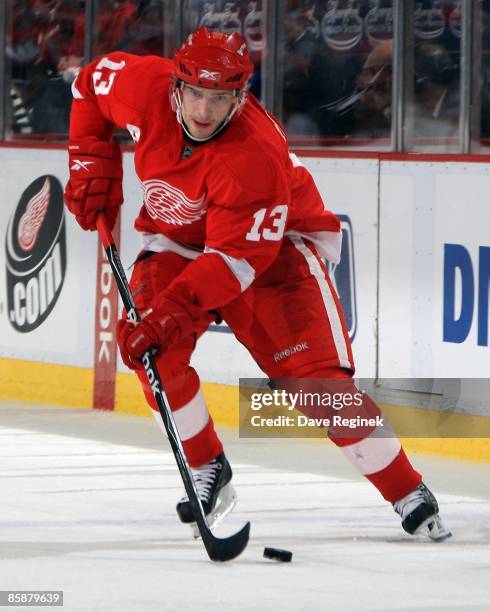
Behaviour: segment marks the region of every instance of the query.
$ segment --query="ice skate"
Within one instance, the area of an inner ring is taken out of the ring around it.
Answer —
[[[403,498],[393,504],[394,509],[402,518],[402,526],[405,531],[412,535],[422,535],[427,537],[434,541],[441,541],[451,536],[451,532],[447,529],[438,513],[439,509],[437,501],[432,493],[423,482],[416,489]]]
[[[215,526],[236,506],[236,494],[231,483],[232,469],[223,452],[209,463],[192,470],[198,494],[210,529]],[[185,496],[177,503],[176,510],[181,522],[190,524],[195,538],[199,537],[199,531],[195,522],[193,512],[187,496]]]

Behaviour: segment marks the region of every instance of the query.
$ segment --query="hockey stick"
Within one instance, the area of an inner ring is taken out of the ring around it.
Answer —
[[[218,538],[214,536],[209,528],[190,468],[187,462],[178,431],[169,406],[156,366],[153,356],[148,352],[143,355],[142,360],[149,383],[151,387],[163,421],[183,482],[201,537],[209,557],[212,561],[225,561],[233,559],[243,552],[248,543],[250,527],[250,522],[246,523],[240,531],[226,538]],[[99,213],[97,220],[97,229],[103,244],[123,302],[129,320],[136,322],[142,320],[138,312],[108,224],[104,213]]]

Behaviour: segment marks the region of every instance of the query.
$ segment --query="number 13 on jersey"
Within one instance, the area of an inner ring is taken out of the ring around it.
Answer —
[[[266,208],[259,209],[255,212],[253,225],[251,229],[246,235],[246,239],[252,241],[258,241],[262,238],[266,240],[278,241],[282,239],[284,232],[287,217],[288,205],[278,205],[270,210]]]

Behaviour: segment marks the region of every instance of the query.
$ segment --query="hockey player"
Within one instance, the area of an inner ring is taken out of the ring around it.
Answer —
[[[113,224],[123,200],[120,147],[111,139],[115,126],[129,130],[135,142],[135,169],[143,191],[143,205],[134,225],[144,243],[130,281],[136,304],[145,317],[141,323],[118,321],[117,339],[123,361],[138,374],[149,404],[158,411],[139,359],[149,349],[158,350],[156,361],[205,512],[210,517],[223,516],[235,505],[231,469],[201,393],[198,375],[189,363],[196,341],[212,321],[224,319],[269,378],[299,378],[352,379],[354,362],[341,308],[322,259],[339,261],[341,237],[339,221],[325,206],[309,172],[289,150],[282,126],[246,90],[253,69],[244,39],[237,33],[210,32],[204,26],[189,36],[172,60],[156,57],[139,57],[119,52],[98,59],[83,69],[74,83],[69,148],[70,177],[65,194],[66,204],[84,230],[95,230],[98,211],[103,210]],[[437,502],[410,463],[396,437],[377,437],[376,429],[354,439],[330,434],[331,439],[402,517],[403,529],[439,540],[449,535],[438,515]],[[193,513],[185,496],[176,506],[181,522],[192,523]],[[300,345],[302,350],[286,350]]]

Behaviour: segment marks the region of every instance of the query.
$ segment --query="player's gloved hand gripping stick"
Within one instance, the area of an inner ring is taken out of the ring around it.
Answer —
[[[190,502],[199,531],[209,557],[212,561],[227,561],[236,557],[246,548],[249,538],[250,522],[246,523],[240,531],[227,538],[218,538],[213,535],[208,526],[191,471],[186,459],[180,438],[153,358],[149,351],[143,355],[142,362],[157,404],[182,478],[186,493]],[[129,320],[136,322],[142,320],[136,308],[132,294],[113,239],[108,221],[105,215],[102,211],[96,218],[97,229],[106,252]]]

